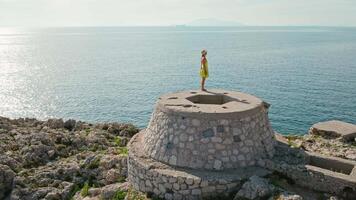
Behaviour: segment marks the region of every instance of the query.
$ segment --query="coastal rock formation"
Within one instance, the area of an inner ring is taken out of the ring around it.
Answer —
[[[46,121],[41,121],[34,119],[11,119],[0,117],[0,199],[6,198],[15,199],[69,199],[79,190],[86,185],[88,187],[104,188],[99,192],[104,194],[104,200],[109,194],[110,189],[106,189],[106,185],[115,184],[125,181],[127,174],[127,152],[126,145],[129,138],[139,131],[134,125],[114,123],[100,124],[95,125],[74,120],[50,119]]]
[[[173,129],[181,129],[188,130],[192,124],[197,130],[184,136],[172,134],[168,135],[167,142],[163,133],[158,139],[163,141],[154,145],[173,149],[186,148],[193,141],[189,138],[194,135],[193,140],[200,141],[207,147],[206,154],[217,155],[212,168],[197,164],[187,168],[178,165],[180,158],[178,154],[172,154],[158,162],[146,154],[155,155],[154,149],[143,145],[147,129],[140,132],[135,126],[129,124],[111,123],[102,123],[94,124],[73,120],[51,119],[44,121],[29,118],[11,119],[0,117],[0,199],[13,200],[61,199],[106,200],[117,199],[136,200],[164,199],[205,199],[220,193],[219,199],[248,199],[313,200],[317,199],[336,200],[356,199],[356,142],[351,140],[345,141],[339,135],[337,138],[312,134],[285,136],[273,133],[273,140],[267,141],[261,146],[257,145],[261,140],[255,140],[251,129],[262,126],[264,122],[263,117],[249,118],[260,122],[254,124],[249,122],[244,129],[244,119],[241,123],[243,132],[248,134],[235,140],[242,143],[236,147],[239,154],[245,146],[249,147],[248,153],[256,153],[260,147],[265,150],[269,148],[269,144],[273,144],[273,153],[257,154],[255,164],[247,167],[231,168],[224,157],[231,159],[231,163],[235,162],[233,158],[236,152],[222,149],[209,152],[213,147],[234,145],[234,132],[241,132],[230,125],[230,121],[212,120],[213,131],[204,132],[207,128],[204,121],[179,117],[172,123]],[[200,149],[195,147],[187,156],[194,157]],[[156,131],[165,124],[155,123]],[[247,161],[241,158],[237,154],[237,161]],[[201,134],[202,138],[197,139],[194,134]],[[253,143],[247,142],[252,134]],[[126,147],[130,139],[130,150]],[[269,106],[263,103],[264,110]],[[226,142],[229,137],[233,143]],[[140,192],[134,189],[138,188],[145,193]],[[185,119],[190,122],[182,123]],[[201,125],[202,133],[198,130]],[[222,138],[222,131],[226,138]],[[127,182],[129,176],[131,183]],[[245,162],[247,166],[251,162]]]
[[[5,165],[1,165],[0,163],[0,199],[3,199],[6,195],[10,193],[12,188],[13,182],[14,176],[15,178],[15,173],[10,169],[11,168]]]

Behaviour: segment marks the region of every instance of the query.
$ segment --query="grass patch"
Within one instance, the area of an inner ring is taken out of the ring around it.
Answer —
[[[94,144],[88,149],[91,151],[95,152],[99,150],[101,150],[101,146],[98,144]]]
[[[98,156],[94,157],[91,161],[90,159],[89,163],[84,164],[80,167],[87,169],[94,169],[98,168],[100,164],[101,156]]]
[[[117,153],[120,155],[127,156],[128,154],[128,148],[126,147],[118,147],[117,149]]]
[[[149,200],[144,194],[135,190],[131,187],[130,187],[127,193],[127,200]]]
[[[127,194],[127,192],[119,190],[117,192],[116,190],[115,196],[114,194],[113,200],[124,200]]]
[[[114,142],[116,146],[121,146],[122,142],[122,141],[121,137],[117,136],[116,138],[115,136]]]
[[[95,169],[99,167],[100,162],[100,158],[95,158],[95,160],[88,165],[87,168],[90,169]]]
[[[299,148],[299,146],[291,140],[288,139],[288,145],[293,148]]]
[[[86,137],[87,136],[88,136],[91,131],[91,129],[89,128],[85,128]]]
[[[81,190],[81,196],[84,197],[88,196],[90,187],[88,183],[86,182]]]
[[[353,142],[350,142],[351,147],[356,147],[356,141],[351,141]]]
[[[68,196],[68,198],[69,200],[73,200],[75,198],[73,198],[76,193],[81,190],[81,188],[77,183],[70,192]]]
[[[302,137],[301,137],[297,135],[289,135],[284,137],[288,140],[287,141],[288,145],[293,148],[300,148],[302,144]],[[296,141],[299,141],[299,143],[296,143]]]
[[[119,176],[117,180],[117,182],[122,183],[126,181],[126,177],[124,176]]]
[[[288,139],[289,140],[303,139],[302,138],[302,136],[294,134],[289,134],[291,135],[285,135],[284,137]]]

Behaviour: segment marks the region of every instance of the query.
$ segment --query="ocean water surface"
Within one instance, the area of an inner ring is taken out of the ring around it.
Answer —
[[[154,27],[105,27],[73,28],[0,28],[0,115],[13,118],[22,117],[33,117],[44,119],[51,117],[73,118],[93,122],[115,121],[130,122],[142,127],[147,125],[156,99],[163,93],[199,88],[199,75],[200,51],[205,47],[208,51],[210,76],[207,82],[207,88],[219,88],[242,91],[258,96],[271,104],[269,115],[274,129],[282,133],[305,133],[312,124],[323,120],[336,119],[356,123],[356,28],[310,27]]]

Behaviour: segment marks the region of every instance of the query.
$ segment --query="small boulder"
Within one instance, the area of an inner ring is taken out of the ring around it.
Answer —
[[[251,176],[249,180],[242,185],[242,187],[235,196],[233,200],[246,199],[252,200],[256,199],[265,198],[269,197],[272,193],[274,189],[274,186],[270,185],[268,182],[268,180],[257,176]]]
[[[11,191],[13,186],[13,182],[15,175],[15,173],[6,165],[4,165],[0,164],[0,199],[4,199]]]
[[[119,180],[121,176],[119,171],[115,169],[111,169],[107,171],[105,178],[105,180],[107,184],[111,184],[118,181]]]
[[[74,129],[76,125],[76,121],[72,119],[70,119],[64,122],[64,128],[65,128],[70,131]]]
[[[109,185],[104,186],[101,191],[101,199],[106,200],[113,199],[113,198],[117,191],[123,191],[127,192],[129,187],[129,183],[127,182],[123,183],[117,183]]]
[[[277,197],[276,197],[272,199],[285,200],[303,200],[303,199],[300,195],[294,194],[290,194],[286,192],[282,192],[284,193],[278,195]]]
[[[62,119],[48,119],[46,123],[44,124],[50,128],[55,129],[63,128],[64,127],[64,123]]]
[[[46,200],[57,200],[62,199],[60,192],[55,190],[56,191],[49,192],[45,197]]]

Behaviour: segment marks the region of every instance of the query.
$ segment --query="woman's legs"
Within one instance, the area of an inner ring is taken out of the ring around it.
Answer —
[[[205,79],[203,76],[201,79],[201,90],[203,91],[207,90],[205,88]]]

